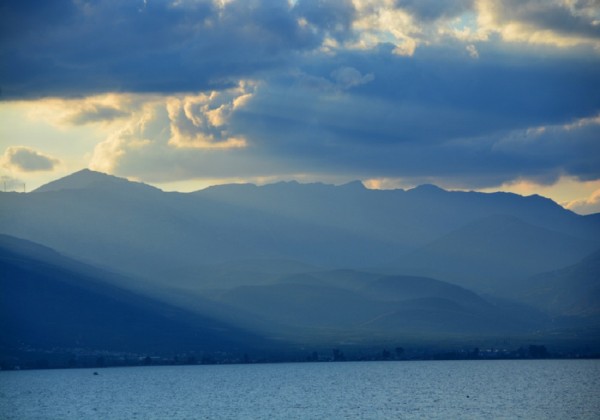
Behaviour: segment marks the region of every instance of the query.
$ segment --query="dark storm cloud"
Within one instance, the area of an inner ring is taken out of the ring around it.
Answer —
[[[298,21],[302,14],[292,9],[284,2],[238,2],[219,8],[209,1],[180,2],[150,1],[124,2],[107,0],[94,2],[60,0],[51,2],[6,2],[2,5],[0,23],[3,29],[0,47],[0,86],[4,98],[51,96],[73,96],[106,91],[159,92],[196,91],[228,83],[230,78],[247,77],[258,71],[283,65],[291,53],[319,46],[326,30],[327,22],[310,17],[315,24],[302,26]],[[348,20],[342,19],[332,30],[343,29]],[[305,7],[307,13],[315,14],[311,7]]]
[[[51,171],[60,162],[56,159],[48,156],[31,148],[18,146],[10,146],[5,151],[2,160],[3,166],[11,169],[15,169],[22,172]]]
[[[586,58],[565,60],[559,56],[553,58],[532,56],[525,51],[520,53],[506,53],[490,50],[489,57],[479,60],[465,60],[467,53],[457,48],[416,52],[414,57],[389,56],[385,51],[342,55],[320,66],[306,66],[306,72],[283,75],[270,80],[270,85],[262,88],[244,110],[247,115],[242,130],[265,126],[264,119],[272,119],[265,125],[275,127],[279,125],[298,124],[297,129],[325,131],[342,142],[367,142],[372,145],[403,142],[435,143],[456,138],[474,137],[506,130],[567,123],[575,119],[595,115],[600,109],[600,90],[589,87],[600,86],[600,75],[595,71],[600,65],[600,59]],[[341,69],[356,75],[354,80],[365,80],[344,93],[326,89],[334,82]],[[283,138],[277,145],[286,145]],[[255,137],[264,137],[264,132]]]
[[[391,56],[384,51],[341,55],[325,66],[306,66],[313,74],[297,73],[279,78],[258,92],[248,106],[236,114],[232,121],[232,129],[243,133],[267,156],[300,160],[313,171],[322,168],[339,173],[361,173],[367,176],[425,176],[452,177],[463,182],[479,176],[478,186],[490,186],[521,176],[549,181],[565,173],[590,180],[600,174],[592,168],[600,166],[593,156],[600,156],[593,138],[600,135],[597,122],[570,129],[563,126],[600,112],[600,91],[589,86],[600,86],[599,60],[588,57],[566,60],[559,55],[552,58],[532,56],[529,51],[507,52],[482,48],[482,60],[465,60],[466,52],[448,47],[440,50],[431,49],[411,57]],[[333,89],[335,68],[351,69],[358,75],[371,75],[367,82],[343,91]],[[548,127],[542,136],[530,134],[540,127]]]
[[[565,174],[585,179],[600,179],[597,144],[600,107],[600,56],[589,41],[598,38],[597,9],[593,1],[577,1],[570,8],[552,1],[501,2],[482,0],[434,1],[397,0],[394,5],[413,16],[415,28],[406,29],[413,21],[396,25],[383,8],[387,2],[331,1],[236,1],[232,2],[178,1],[52,0],[0,3],[0,86],[4,99],[35,98],[46,96],[83,96],[100,92],[159,93],[157,101],[182,92],[217,96],[233,92],[221,112],[222,103],[192,101],[187,110],[182,102],[177,114],[161,109],[138,125],[157,129],[112,136],[95,150],[98,161],[127,175],[169,180],[195,177],[274,176],[297,173],[317,173],[356,177],[436,177],[472,187],[492,186],[521,177],[548,183]],[[482,38],[452,38],[453,26],[436,27],[453,18],[465,17],[463,24],[476,25],[479,10],[487,12],[497,26],[505,22],[517,22],[554,32],[544,45],[503,41],[504,34],[493,28]],[[136,117],[125,108],[94,107],[71,113],[71,125]],[[587,41],[568,50],[557,48],[556,33],[584,37]],[[416,48],[412,56],[399,56],[396,43],[413,35]],[[215,144],[240,146],[222,150],[198,150]],[[253,87],[237,93],[240,79]]]
[[[396,6],[405,10],[420,20],[425,21],[431,21],[443,18],[453,18],[467,11],[472,10],[474,1],[472,0],[396,0]]]

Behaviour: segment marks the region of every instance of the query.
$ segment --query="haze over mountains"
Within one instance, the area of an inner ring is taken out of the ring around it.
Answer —
[[[73,261],[43,246],[0,234],[0,269],[2,273],[0,280],[0,327],[2,331],[0,346],[13,349],[23,342],[34,348],[63,347],[142,352],[188,350],[227,350],[261,346],[266,348],[266,342],[239,329],[233,328],[225,323],[130,292],[112,284],[123,281],[119,276]]]
[[[163,340],[164,330],[178,330],[172,347],[189,347],[189,336],[207,336],[205,348],[244,346],[267,347],[277,343],[337,345],[342,342],[415,342],[421,339],[483,339],[504,337],[536,340],[600,326],[600,271],[597,263],[600,246],[600,220],[597,215],[579,216],[542,197],[502,193],[448,192],[428,184],[411,190],[367,190],[359,181],[340,186],[291,182],[266,185],[224,185],[190,193],[167,193],[152,187],[84,169],[29,193],[0,193],[0,222],[3,286],[17,302],[19,296],[45,313],[48,301],[61,300],[64,313],[86,312],[85,305],[98,312],[110,311],[115,292],[123,297],[118,306],[149,317],[147,337]],[[38,339],[25,332],[46,330],[48,319],[15,305],[1,319],[15,343]],[[56,336],[68,348],[71,331],[64,314],[56,313],[56,324],[64,327]],[[98,340],[89,339],[90,346],[115,347],[115,341],[99,325]],[[94,332],[96,315],[80,318]],[[124,330],[139,327],[133,322],[119,324]],[[163,313],[180,313],[166,320]]]

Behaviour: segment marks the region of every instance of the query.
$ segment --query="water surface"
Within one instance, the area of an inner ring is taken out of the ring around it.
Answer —
[[[409,419],[413,418],[576,419],[598,419],[600,415],[600,360],[534,360],[530,361],[451,361],[323,363],[152,367],[24,371],[0,372],[0,417],[8,419],[268,419]]]

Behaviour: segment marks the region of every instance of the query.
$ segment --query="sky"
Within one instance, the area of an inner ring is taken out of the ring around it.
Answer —
[[[581,214],[600,212],[600,0],[128,0],[0,0],[0,173],[5,190],[27,191],[84,167],[152,184],[166,190],[193,191],[210,185],[234,182],[268,183],[283,180],[340,184],[359,179],[369,188],[407,188],[431,182],[447,189],[511,192],[544,195]]]

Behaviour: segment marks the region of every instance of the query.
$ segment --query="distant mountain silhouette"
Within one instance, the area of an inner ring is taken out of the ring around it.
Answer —
[[[98,321],[100,312],[114,306],[113,297],[124,296],[114,314],[136,307],[156,325],[178,322],[171,330],[182,334],[166,341],[187,343],[193,328],[200,328],[218,347],[253,342],[251,336],[229,343],[227,337],[244,337],[242,331],[254,331],[260,336],[283,337],[300,345],[307,339],[323,343],[404,337],[493,337],[549,333],[553,327],[539,311],[561,317],[560,328],[579,328],[570,318],[595,313],[598,267],[589,261],[566,270],[600,247],[600,219],[597,215],[580,216],[543,197],[500,193],[452,192],[428,184],[410,190],[370,191],[359,181],[339,186],[288,182],[259,186],[248,184],[218,186],[191,193],[168,193],[147,185],[88,170],[84,170],[48,184],[31,193],[0,193],[0,233],[34,242],[53,249],[0,237],[0,249],[4,250],[2,262],[16,280],[6,283],[12,299],[44,285],[28,297],[29,303],[53,314],[47,303],[66,295],[97,308],[84,323]],[[10,330],[14,339],[33,339],[49,327],[41,317],[39,325],[9,302],[10,317],[29,327]],[[62,339],[78,335],[81,327],[68,320],[73,313],[87,309],[80,305],[56,314],[56,323],[65,325]],[[108,329],[99,329],[94,346],[111,339]],[[165,319],[163,308],[175,308],[177,317]],[[586,315],[586,325],[597,325]],[[221,336],[221,327],[232,333]],[[149,337],[160,333],[146,330]]]
[[[488,290],[493,283],[551,270],[576,262],[600,244],[600,218],[579,216],[540,196],[525,197],[504,193],[493,194],[450,192],[428,185],[409,190],[380,191],[367,189],[359,182],[338,186],[319,184],[279,183],[259,187],[252,185],[225,185],[187,194],[164,192],[149,186],[86,169],[48,184],[29,194],[3,193],[0,202],[0,232],[42,243],[80,260],[162,283],[165,275],[176,274],[168,281],[190,283],[202,266],[241,260],[293,260],[324,267],[354,268],[382,266],[413,269],[420,261],[434,271],[413,271]]]
[[[525,197],[510,193],[451,192],[432,185],[425,185],[409,190],[368,190],[360,184],[355,188],[322,184],[300,184],[296,182],[283,182],[260,187],[250,184],[221,185],[192,193],[200,197],[207,197],[219,202],[231,204],[248,209],[260,210],[271,214],[285,215],[296,220],[304,220],[352,230],[368,237],[375,237],[411,248],[422,246],[471,222],[495,215],[512,216],[533,225],[579,237],[599,241],[595,235],[600,232],[600,221],[590,216],[579,216],[561,207],[549,199],[537,195]]]
[[[277,284],[237,287],[217,295],[217,300],[230,306],[250,313],[263,320],[263,325],[271,326],[270,334],[277,334],[293,341],[310,339],[317,340],[326,333],[337,337],[352,336],[356,340],[384,336],[390,339],[406,338],[416,334],[423,336],[467,337],[480,334],[492,337],[501,334],[519,334],[541,328],[541,317],[535,320],[522,318],[508,310],[487,301],[471,291],[435,279],[403,276],[379,276],[373,273],[357,272],[346,270],[292,276]]]
[[[84,169],[55,181],[46,184],[33,191],[37,193],[44,192],[67,190],[98,189],[109,189],[114,191],[116,189],[134,189],[150,191],[150,190],[161,191],[156,188],[142,183],[132,182],[125,179],[86,169]]]
[[[54,184],[52,191],[19,194],[3,193],[0,203],[0,232],[41,243],[77,259],[131,274],[152,277],[158,272],[170,269],[243,259],[291,259],[313,264],[345,265],[351,261],[383,261],[398,252],[396,245],[366,237],[350,228],[328,226],[319,221],[297,220],[287,215],[279,215],[226,203],[193,194],[165,193],[155,190],[148,190],[135,183],[119,182],[119,188],[111,188],[115,178],[101,174],[93,176],[105,182],[96,180],[91,187],[79,189],[61,188],[61,180]],[[80,172],[72,176],[88,179],[91,174]],[[69,178],[68,187],[76,182]]]

